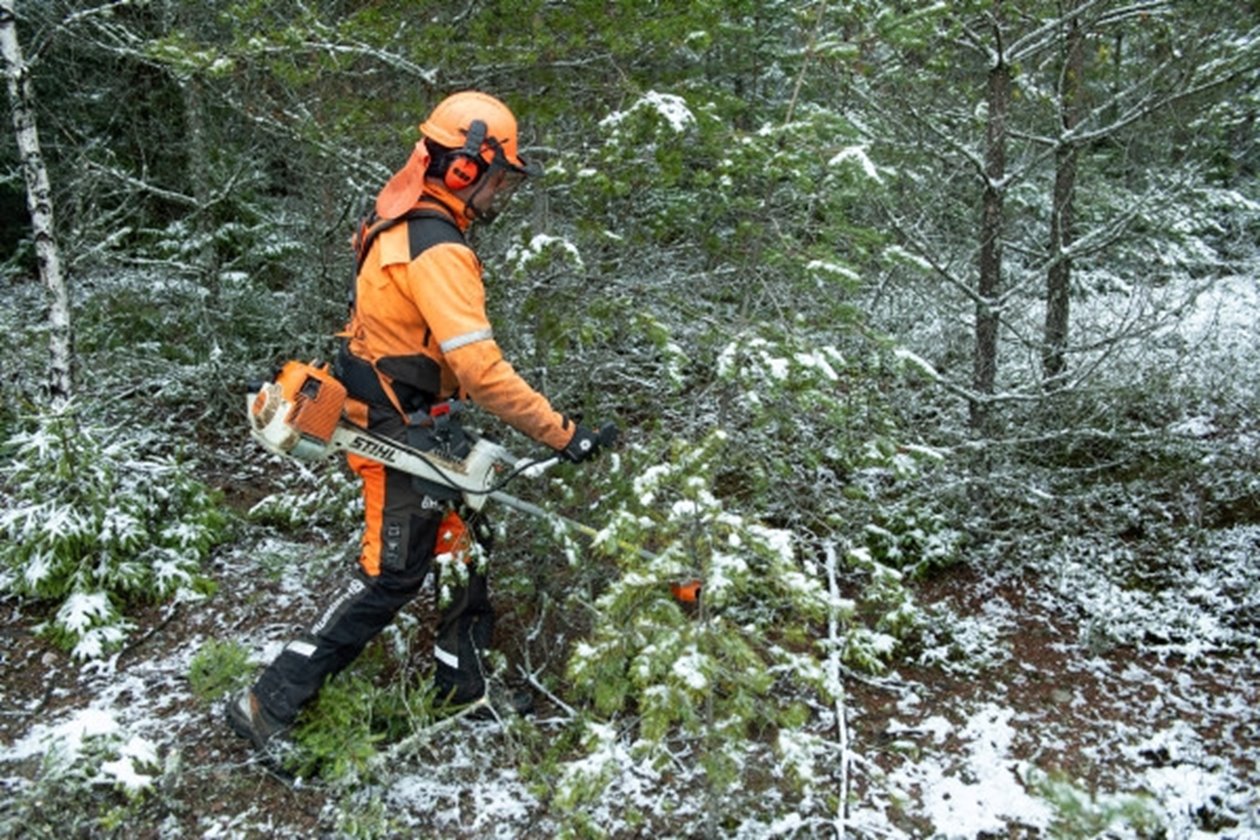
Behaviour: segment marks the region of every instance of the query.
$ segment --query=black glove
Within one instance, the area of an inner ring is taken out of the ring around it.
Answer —
[[[602,448],[610,446],[615,443],[619,435],[619,430],[615,424],[609,423],[596,432],[579,423],[571,440],[560,452],[561,456],[570,462],[578,463],[596,456]]]

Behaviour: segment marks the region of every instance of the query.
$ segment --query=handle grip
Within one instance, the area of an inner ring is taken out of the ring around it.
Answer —
[[[610,448],[615,444],[619,437],[619,429],[615,423],[610,422],[602,426],[596,436],[598,444],[601,448]]]

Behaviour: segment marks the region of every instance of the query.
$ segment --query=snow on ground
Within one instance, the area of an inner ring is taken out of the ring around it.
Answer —
[[[1038,579],[1004,568],[945,577],[923,596],[952,627],[948,645],[968,653],[961,664],[946,650],[925,649],[919,663],[882,679],[847,680],[852,804],[841,820],[827,803],[837,792],[836,768],[819,767],[807,811],[743,823],[733,837],[830,835],[839,824],[857,837],[973,837],[1050,831],[1063,814],[1046,793],[1045,780],[1061,780],[1084,811],[1100,820],[1126,803],[1142,802],[1169,838],[1260,838],[1260,665],[1255,620],[1260,602],[1260,527],[1243,525],[1204,533],[1164,563],[1165,584],[1153,591],[1125,589],[1107,575],[1114,562],[1089,539],[1064,540]],[[0,833],[45,780],[97,755],[89,783],[95,791],[144,791],[161,815],[159,836],[309,836],[335,827],[347,808],[383,803],[398,825],[419,836],[502,837],[553,836],[561,826],[545,792],[519,774],[515,739],[493,723],[467,723],[433,738],[397,762],[387,789],[366,789],[351,799],[310,781],[294,789],[274,779],[224,727],[220,703],[209,708],[193,697],[188,681],[189,663],[207,640],[240,640],[256,663],[268,662],[334,583],[344,546],[312,546],[262,535],[217,558],[211,570],[221,594],[208,602],[155,609],[135,632],[131,649],[82,668],[29,635],[36,618],[7,603],[9,643],[0,658]],[[614,739],[600,758],[612,773],[607,793],[586,811],[595,825],[628,833],[631,813],[672,814],[662,836],[687,836],[706,816],[696,793],[632,757]],[[1144,836],[1116,822],[1114,836]]]
[[[1055,819],[1052,806],[1030,789],[1034,769],[1071,768],[1093,800],[1139,792],[1153,797],[1169,837],[1260,837],[1258,663],[1255,653],[1197,663],[1118,651],[1091,654],[1062,619],[1040,613],[1058,597],[1052,588],[1018,602],[992,590],[970,620],[992,622],[992,637],[1013,651],[1008,664],[979,679],[930,672],[900,674],[890,707],[867,706],[860,682],[850,700],[858,797],[847,824],[856,836],[968,837],[1046,829]],[[7,676],[3,690],[8,714],[0,749],[3,797],[20,798],[33,776],[32,759],[42,754],[70,764],[94,738],[114,744],[113,757],[100,765],[97,784],[141,788],[154,783],[173,756],[183,753],[184,784],[210,785],[209,798],[231,794],[231,782],[213,782],[218,776],[251,778],[250,788],[266,789],[270,778],[222,728],[218,708],[206,709],[191,700],[186,678],[191,657],[205,640],[237,634],[263,659],[284,638],[288,618],[311,608],[311,592],[288,571],[271,576],[249,567],[254,557],[236,557],[218,571],[224,579],[259,588],[261,598],[193,606],[151,637],[154,653],[136,653],[72,674],[58,658],[52,702],[36,713],[40,696],[15,696]],[[511,746],[495,723],[469,723],[456,735],[448,733],[402,761],[383,799],[402,822],[417,832],[469,837],[515,837],[556,828],[544,805],[511,764]],[[687,797],[624,755],[611,757],[618,771],[607,798],[591,815],[607,827],[620,824],[628,806],[689,808]],[[238,798],[197,816],[194,830],[204,837],[302,836],[302,826],[287,825],[276,811]],[[275,782],[274,798],[327,800],[318,786],[292,792]],[[40,663],[51,655],[35,647],[29,653]]]
[[[1037,780],[1061,769],[1095,812],[1138,795],[1147,797],[1169,838],[1260,838],[1260,678],[1260,659],[1254,651],[1188,662],[1181,656],[1140,655],[1126,647],[1091,653],[1066,617],[1075,609],[1053,589],[1013,588],[1000,575],[934,593],[974,623],[986,623],[986,638],[1007,650],[1008,657],[976,675],[910,667],[884,680],[851,682],[846,706],[851,719],[854,798],[844,824],[852,836],[966,838],[1048,831],[1057,811],[1036,786]],[[186,677],[191,658],[207,639],[237,636],[262,660],[272,655],[294,621],[314,607],[316,585],[254,565],[255,553],[224,559],[216,573],[257,596],[187,607],[146,642],[145,649],[74,673],[58,658],[52,700],[36,713],[41,697],[16,691],[6,676],[2,698],[10,711],[0,738],[0,815],[27,791],[41,753],[70,764],[88,742],[113,744],[110,760],[100,765],[95,784],[110,788],[181,784],[213,805],[185,816],[179,831],[205,837],[307,836],[313,819],[327,831],[347,802],[310,781],[292,789],[274,780],[222,726],[219,706],[208,708],[192,700]],[[513,740],[494,722],[470,722],[434,737],[398,761],[387,789],[364,789],[360,806],[379,799],[401,827],[420,836],[493,837],[552,836],[559,827],[542,791],[523,780],[513,763]],[[669,778],[609,746],[608,765],[614,772],[608,794],[588,811],[595,824],[632,832],[625,822],[628,811],[674,812],[668,836],[685,837],[704,817],[695,793],[671,788]],[[749,821],[738,836],[811,836],[838,823],[815,812],[763,824]],[[26,645],[37,663],[51,657],[45,649]],[[1117,823],[1116,836],[1143,836]]]
[[[1144,836],[1115,815],[1136,802],[1169,838],[1260,838],[1260,527],[1243,524],[1203,533],[1164,560],[1160,586],[1134,587],[1108,573],[1124,564],[1106,538],[1066,537],[1034,576],[1000,569],[944,577],[923,598],[952,622],[951,645],[966,652],[964,668],[942,647],[883,679],[852,678],[846,682],[852,772],[849,809],[836,813],[838,769],[820,767],[808,812],[744,823],[737,836],[833,836],[841,825],[853,836],[966,838],[1063,830],[1064,802],[1111,829],[1112,836]],[[49,781],[87,764],[93,792],[147,791],[145,834],[163,837],[304,837],[326,833],[343,817],[347,799],[319,784],[288,785],[276,780],[225,728],[220,703],[209,707],[194,698],[188,682],[189,664],[205,641],[231,639],[245,644],[255,662],[269,661],[297,625],[309,619],[345,547],[316,547],[265,537],[218,558],[210,570],[221,592],[206,602],[151,610],[122,654],[83,668],[30,635],[40,617],[5,599],[6,641],[0,654],[0,835],[21,830],[20,822],[48,791]],[[494,723],[464,723],[421,746],[396,764],[387,790],[365,790],[348,802],[366,809],[381,803],[410,834],[468,837],[553,836],[560,825],[545,792],[521,777],[514,738]],[[607,792],[588,812],[595,825],[631,836],[630,811],[672,815],[658,836],[691,836],[705,816],[697,794],[631,757],[613,740],[604,756],[612,775]],[[1206,292],[1188,327],[1230,323],[1243,342],[1220,338],[1213,358],[1256,353],[1255,279],[1237,277]],[[1213,434],[1211,416],[1179,428],[1191,437]]]

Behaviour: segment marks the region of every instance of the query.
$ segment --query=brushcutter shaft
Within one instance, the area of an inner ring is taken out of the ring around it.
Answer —
[[[600,532],[593,528],[577,521],[545,509],[539,506],[500,491],[496,491],[489,494],[489,498],[506,506],[535,517],[556,522],[585,536],[592,539],[596,538]],[[658,559],[656,555],[640,547],[619,543],[624,548],[635,551],[641,558],[650,561]]]

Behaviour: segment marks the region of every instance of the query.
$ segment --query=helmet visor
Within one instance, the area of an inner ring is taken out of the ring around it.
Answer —
[[[530,176],[540,174],[540,167],[519,157],[520,166],[510,161],[500,145],[491,141],[494,155],[483,177],[483,183],[493,191],[483,205],[477,208],[478,216],[488,222],[497,217],[507,206],[517,190]],[[473,199],[474,206],[480,203]]]
[[[492,190],[482,206],[478,207],[480,217],[487,222],[494,220],[506,209],[517,190],[526,180],[526,172],[507,163],[496,160],[490,166],[483,182]],[[475,207],[478,203],[474,197],[473,202]]]
[[[504,170],[517,174],[521,180],[527,177],[535,177],[542,174],[541,167],[532,161],[528,161],[518,154],[515,161],[510,158],[506,150],[496,141],[491,139],[485,143],[493,152],[490,162],[492,167],[497,166]]]

